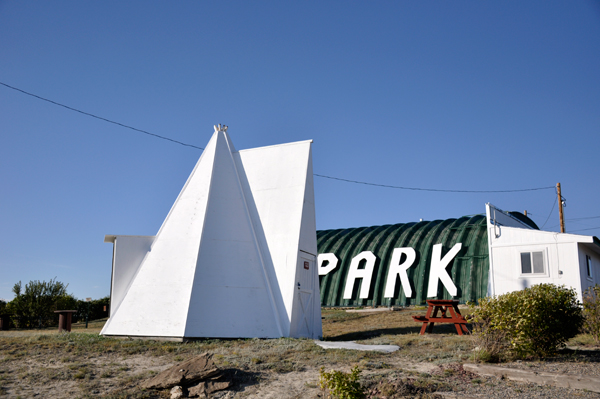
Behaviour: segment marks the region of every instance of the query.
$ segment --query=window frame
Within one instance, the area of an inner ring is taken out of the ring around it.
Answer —
[[[520,278],[540,278],[548,277],[549,275],[546,248],[541,249],[521,251],[518,252],[518,262],[519,274]],[[534,259],[534,253],[538,253],[541,254],[542,260],[542,264],[543,272],[534,272],[535,268]],[[523,272],[523,255],[529,254],[529,265],[532,271],[528,272]]]
[[[587,275],[587,279],[593,281],[593,265],[591,256],[590,256],[586,254],[585,257],[585,263]]]

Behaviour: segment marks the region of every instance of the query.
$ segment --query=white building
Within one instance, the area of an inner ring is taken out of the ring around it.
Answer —
[[[317,255],[311,141],[306,141],[239,151],[235,150],[226,130],[219,125],[191,174],[156,236],[133,236],[107,235],[105,241],[114,244],[113,256],[110,317],[100,334],[114,336],[152,337],[179,340],[204,337],[300,337],[319,338],[322,334],[316,259]]]
[[[600,241],[597,237],[544,231],[535,229],[487,203],[486,210],[488,225],[488,234],[490,267],[488,295],[499,295],[543,283],[550,283],[575,288],[581,301],[583,292],[589,287],[600,283]]]

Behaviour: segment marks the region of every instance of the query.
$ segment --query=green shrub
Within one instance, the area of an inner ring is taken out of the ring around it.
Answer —
[[[558,348],[563,347],[567,340],[578,334],[583,322],[582,310],[577,298],[575,290],[551,284],[540,284],[526,289],[505,294],[497,297],[481,299],[477,308],[472,305],[473,312],[470,316],[470,321],[474,324],[473,334],[476,344],[480,345],[479,350],[483,360],[497,360],[508,353],[517,357],[527,357],[532,356],[543,357],[554,354]]]
[[[15,298],[7,304],[6,312],[12,314],[12,321],[15,326],[19,328],[41,328],[51,325],[55,318],[56,302],[67,295],[66,289],[68,285],[58,281],[54,278],[48,282],[44,281],[30,281],[25,287],[23,292],[21,281],[13,286],[13,291]]]
[[[594,287],[590,287],[583,293],[583,309],[584,321],[583,330],[592,336],[596,344],[600,344],[600,286],[596,284]]]
[[[361,399],[365,397],[364,390],[358,381],[361,370],[356,365],[349,373],[338,371],[325,372],[324,367],[320,368],[319,384],[320,388],[329,392],[328,398],[334,397],[342,399]]]

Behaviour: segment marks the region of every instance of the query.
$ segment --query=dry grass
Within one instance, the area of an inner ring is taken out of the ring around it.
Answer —
[[[397,344],[401,350],[391,354],[345,350],[325,350],[306,339],[241,339],[227,340],[209,339],[183,343],[109,338],[98,336],[103,322],[92,322],[88,331],[75,324],[72,332],[59,334],[56,330],[0,331],[0,397],[4,394],[13,397],[50,397],[55,395],[74,397],[168,397],[168,392],[147,392],[136,387],[140,381],[178,362],[207,351],[213,353],[216,364],[232,375],[239,396],[252,392],[252,387],[266,383],[276,375],[293,372],[308,375],[323,366],[327,369],[347,369],[356,364],[364,370],[364,382],[375,389],[390,390],[389,381],[396,379],[405,380],[404,388],[398,386],[394,389],[416,389],[422,392],[452,389],[452,375],[424,373],[409,365],[428,364],[432,367],[446,367],[463,362],[472,355],[471,337],[457,335],[452,325],[436,325],[432,335],[419,336],[420,324],[413,321],[411,315],[424,314],[424,308],[400,311],[373,313],[348,313],[342,310],[323,310],[323,331],[325,340],[352,340],[368,344]],[[309,380],[307,390],[313,385]]]

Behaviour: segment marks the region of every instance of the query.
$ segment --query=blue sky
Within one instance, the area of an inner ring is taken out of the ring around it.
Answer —
[[[600,3],[596,1],[410,2],[406,1],[202,2],[115,1],[99,2],[0,1],[0,81],[54,101],[143,130],[201,147],[209,141],[215,123],[225,123],[238,150],[313,138],[314,172],[322,175],[396,186],[457,190],[510,190],[563,185],[567,232],[600,236],[600,210],[599,159],[600,129]],[[78,298],[109,295],[112,245],[103,243],[104,234],[155,235],[201,152],[70,111],[0,85],[0,298],[11,299],[15,282],[58,278]],[[315,177],[317,227],[323,229],[453,218],[483,212],[487,201],[505,210],[527,210],[535,222],[547,230],[559,230],[554,189],[524,192],[464,194],[401,190],[353,184]]]

